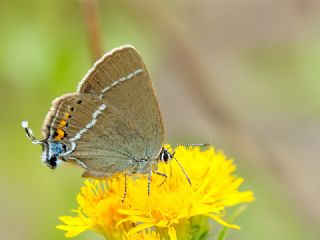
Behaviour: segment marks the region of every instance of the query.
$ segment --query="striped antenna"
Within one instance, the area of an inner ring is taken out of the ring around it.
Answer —
[[[173,157],[176,161],[184,174],[187,179],[187,180],[190,185],[191,187],[191,184],[192,186],[191,181],[188,175],[178,160],[173,156]]]
[[[170,147],[173,149],[174,149],[181,146],[190,147],[188,146],[196,147],[196,146],[200,147],[204,147],[212,145],[210,143],[200,144],[187,143],[185,144],[177,144]]]
[[[209,143],[201,144],[194,144],[190,143],[192,144],[178,144],[174,145],[171,147],[169,147],[173,150],[174,150],[178,147],[182,146],[189,147],[189,146],[196,147],[196,146],[201,147],[209,146],[210,145]],[[174,157],[175,153],[175,151],[171,154],[171,158],[174,158],[178,164],[188,181],[191,187],[191,181],[188,175],[180,163],[177,159],[178,158]]]

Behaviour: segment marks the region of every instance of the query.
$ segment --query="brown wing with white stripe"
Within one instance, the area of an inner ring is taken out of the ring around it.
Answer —
[[[55,141],[64,143],[67,147],[65,154],[62,155],[65,160],[77,163],[82,167],[86,166],[86,175],[93,177],[104,177],[128,170],[132,167],[130,161],[134,158],[130,150],[136,149],[134,143],[143,141],[141,134],[131,125],[129,121],[107,107],[100,99],[93,95],[89,94],[68,94],[56,99],[53,103],[52,111],[50,110],[43,126],[47,141]],[[146,151],[143,149],[142,154]]]
[[[118,83],[124,81],[131,79],[134,76],[142,72],[142,68],[145,68],[141,58],[137,52],[132,46],[127,45],[122,47],[115,49],[105,54],[102,58],[97,61],[80,82],[78,86],[77,92],[82,93],[88,93],[99,96],[109,90]]]
[[[56,141],[73,138],[85,125],[91,121],[92,116],[92,111],[94,111],[101,102],[97,97],[87,94],[71,93],[73,94],[66,94],[56,99],[52,102],[52,106],[45,119],[43,125],[42,130],[42,134],[45,140],[54,140]]]
[[[162,146],[164,139],[164,128],[162,119],[158,104],[149,74],[142,59],[136,50],[132,46],[127,46],[115,50],[98,61],[78,86],[78,92],[83,93],[93,93],[101,99],[113,112],[118,114],[122,118],[127,119],[136,130],[138,134],[142,136],[142,141],[132,143],[136,146],[136,153],[134,149],[132,153],[135,157],[139,157],[142,149],[146,148],[146,154],[156,156],[159,152]]]
[[[136,160],[148,158],[152,159],[156,158],[160,151],[164,140],[164,128],[159,108],[148,72],[141,58],[133,47],[125,47],[116,50],[106,55],[94,65],[79,85],[77,93],[63,96],[54,101],[52,110],[48,114],[43,129],[43,133],[46,139],[64,142],[68,147],[65,157],[70,160],[77,159],[88,166],[85,175],[94,177],[107,176],[130,169]]]

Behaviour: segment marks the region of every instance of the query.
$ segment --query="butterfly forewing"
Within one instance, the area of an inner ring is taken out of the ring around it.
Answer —
[[[164,130],[163,123],[157,100],[155,94],[149,74],[141,57],[133,47],[128,46],[114,51],[95,64],[94,70],[90,70],[86,77],[88,77],[79,84],[78,92],[90,93],[94,92],[98,96],[99,96],[106,105],[120,116],[127,119],[136,130],[136,134],[143,137],[144,142],[135,142],[137,154],[146,148],[147,153],[154,156],[159,152],[164,140]]]
[[[97,61],[84,77],[79,84],[77,91],[80,93],[89,93],[94,94],[98,96],[102,93],[108,90],[109,87],[115,82],[122,79],[137,69],[145,68],[145,67],[141,58],[134,48],[130,46],[126,46],[114,49],[110,52],[105,54],[102,58]]]

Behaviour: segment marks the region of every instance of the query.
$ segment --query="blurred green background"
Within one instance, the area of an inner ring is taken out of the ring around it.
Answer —
[[[21,120],[27,120],[36,135],[40,137],[41,125],[53,99],[68,92],[74,92],[78,83],[96,59],[94,44],[101,42],[102,50],[106,51],[126,43],[134,45],[141,53],[152,75],[167,130],[167,141],[171,143],[184,142],[211,142],[236,160],[239,175],[245,178],[243,189],[252,189],[257,199],[237,221],[242,230],[230,232],[229,238],[238,240],[253,239],[267,240],[272,239],[319,239],[320,213],[319,161],[320,151],[320,3],[303,1],[263,1],[127,1],[99,2],[67,1],[0,1],[0,51],[1,151],[0,184],[1,190],[0,239],[20,240],[51,239],[64,239],[63,232],[55,229],[60,215],[66,215],[77,206],[75,198],[83,181],[80,177],[82,170],[76,167],[62,167],[53,172],[40,163],[41,147],[32,145],[27,139],[21,126]],[[76,239],[103,239],[94,233],[85,233]],[[96,36],[89,32],[97,26]]]

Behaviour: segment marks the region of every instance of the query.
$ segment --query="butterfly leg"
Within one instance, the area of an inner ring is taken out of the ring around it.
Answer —
[[[167,174],[156,171],[155,173],[154,171],[154,173],[163,177],[164,177],[164,180],[157,186],[159,187],[163,185],[167,179],[168,175],[167,177]]]
[[[123,203],[126,197],[127,191],[127,174],[124,174],[124,184],[125,182],[124,188],[124,192],[122,200],[122,204]]]
[[[150,197],[150,186],[152,174],[152,169],[150,169],[148,175],[148,194]]]

